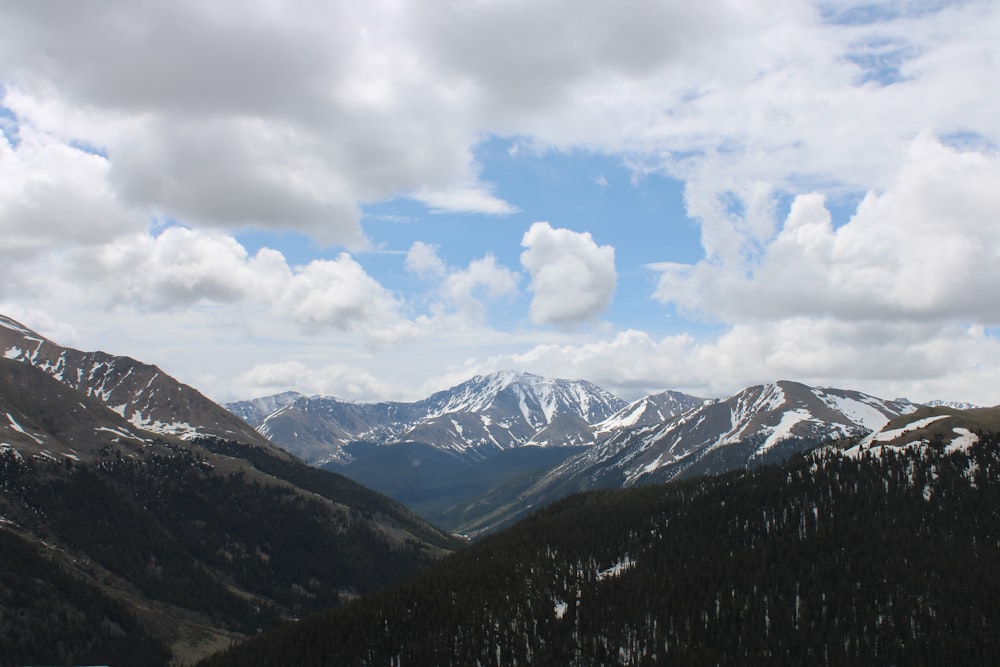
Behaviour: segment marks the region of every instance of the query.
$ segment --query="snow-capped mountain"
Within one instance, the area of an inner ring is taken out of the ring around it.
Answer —
[[[230,403],[225,405],[226,409],[242,419],[252,426],[256,427],[269,415],[303,397],[300,393],[293,391],[289,391],[278,394],[249,400]]]
[[[660,419],[664,396],[657,402],[647,398],[633,404],[594,428],[601,435],[597,443],[559,464],[525,486],[503,507],[492,506],[481,514],[490,521],[473,521],[458,528],[471,535],[503,525],[525,512],[525,507],[538,507],[577,491],[598,488],[617,488],[674,480],[680,477],[719,473],[783,460],[795,452],[805,450],[831,439],[864,436],[882,427],[892,418],[913,412],[919,407],[906,401],[889,401],[854,391],[829,388],[815,388],[788,380],[749,387],[726,399],[702,401],[683,412]],[[696,399],[689,397],[675,405],[681,409]]]
[[[0,338],[0,452],[0,618],[7,637],[33,638],[37,646],[58,635],[61,653],[44,664],[79,664],[88,655],[107,664],[162,664],[194,661],[237,636],[340,604],[347,597],[362,595],[411,577],[460,543],[417,517],[409,509],[342,476],[312,468],[275,447],[233,415],[152,367],[124,358],[61,348],[4,318]],[[156,424],[194,424],[178,436],[168,432],[152,433],[137,426],[139,413]],[[93,643],[101,636],[121,637],[120,650]],[[145,649],[154,639],[164,657],[153,663]],[[31,657],[11,662],[3,644],[1,664],[37,664]],[[51,570],[25,569],[23,563],[51,563]],[[223,437],[190,438],[195,431]],[[44,625],[48,635],[32,634]]]
[[[342,449],[349,443],[355,441],[391,442],[411,423],[424,414],[415,404],[395,403],[368,404],[345,401],[332,397],[315,396],[301,397],[266,416],[256,426],[258,431],[276,444],[306,461],[318,465],[329,462],[345,462],[348,458]]]
[[[880,428],[892,418],[916,410],[917,406],[907,402],[889,401],[853,391],[828,388],[815,388],[791,381],[780,381],[771,384],[752,386],[724,400],[711,401],[663,422],[651,421],[604,430],[609,435],[592,449],[570,460],[551,474],[556,477],[583,475],[593,480],[616,478],[623,487],[650,481],[666,481],[685,473],[692,474],[709,473],[784,458],[791,450],[811,447],[825,440],[865,435]]]
[[[402,433],[402,439],[429,442],[455,451],[505,449],[528,444],[559,446],[589,444],[593,442],[591,425],[608,417],[624,405],[624,401],[589,382],[546,378],[530,374],[502,371],[483,376],[478,376],[451,389],[437,393],[426,399],[427,415]]]
[[[602,441],[622,431],[662,424],[681,414],[706,403],[706,399],[698,398],[672,390],[644,397],[630,404],[602,422],[594,426],[595,439]]]
[[[984,407],[971,403],[958,401],[938,400],[932,400],[923,404],[929,407],[942,407],[951,408],[959,410],[969,410]]]
[[[624,406],[624,401],[588,382],[545,378],[525,373],[501,371],[481,376],[413,403],[386,402],[369,404],[349,402],[330,397],[300,397],[274,411],[256,424],[258,431],[279,445],[307,461],[318,464],[349,459],[342,448],[352,441],[366,441],[384,444],[419,442],[430,444],[440,449],[481,458],[486,453],[529,444],[558,446],[594,443],[591,425],[607,418]],[[237,414],[251,401],[226,406]]]
[[[244,422],[191,387],[179,382],[156,367],[127,357],[111,355],[103,352],[86,352],[61,346],[7,317],[0,315],[0,350],[5,358],[34,366],[67,386],[88,396],[97,398],[137,428],[154,433],[169,434],[187,438],[200,434],[213,435],[259,445],[271,445]]]

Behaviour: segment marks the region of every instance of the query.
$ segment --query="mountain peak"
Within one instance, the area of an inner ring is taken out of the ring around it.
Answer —
[[[0,315],[0,349],[6,359],[31,365],[67,386],[88,396],[98,399],[135,427],[146,431],[189,438],[199,435],[210,435],[270,447],[270,443],[257,432],[193,388],[179,382],[154,365],[143,363],[125,356],[117,356],[98,351],[88,352],[61,346],[8,317]]]
[[[277,444],[313,463],[344,462],[350,459],[344,448],[349,442],[362,441],[388,445],[404,442],[420,442],[448,452],[465,452],[475,456],[528,444],[567,445],[590,444],[593,440],[592,425],[605,419],[625,405],[624,401],[589,382],[547,378],[529,373],[507,370],[480,375],[415,403],[349,403],[330,397],[278,396],[227,404],[230,410],[246,419]],[[261,406],[274,408],[267,414],[262,414]]]

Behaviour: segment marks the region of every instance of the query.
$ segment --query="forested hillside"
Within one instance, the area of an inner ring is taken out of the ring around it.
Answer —
[[[398,503],[340,475],[307,466],[254,432],[248,441],[196,434],[204,430],[193,418],[207,414],[216,427],[236,418],[155,369],[136,394],[131,387],[133,376],[153,368],[116,356],[114,381],[105,381],[103,393],[62,381],[62,373],[36,364],[42,355],[31,354],[20,361],[0,356],[0,613],[0,664],[79,664],[158,665],[172,659],[190,663],[238,639],[286,620],[337,606],[342,602],[404,581],[465,542],[437,530]],[[143,430],[144,420],[123,418],[126,410],[106,405],[107,395],[140,396],[157,409],[161,423],[186,423],[185,438]],[[52,344],[8,323],[0,330],[19,334],[45,352]],[[143,389],[159,384],[172,390],[166,398]],[[60,369],[78,354],[60,347]]]
[[[989,664],[1000,654],[1000,579],[995,574],[1000,564],[1000,439],[985,435],[965,451],[933,444],[850,458],[830,449],[797,456],[786,465],[621,491],[592,492],[566,498],[504,532],[478,542],[401,587],[273,631],[206,661],[204,665],[544,665],[743,664]]]

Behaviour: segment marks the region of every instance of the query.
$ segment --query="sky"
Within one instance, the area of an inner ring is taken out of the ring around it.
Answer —
[[[996,0],[943,1],[667,0],[459,0],[452,1],[176,0],[172,2],[7,0],[0,5],[0,312],[67,346],[128,355],[157,366],[221,402],[293,390],[362,401],[416,400],[480,374],[505,369],[593,382],[627,400],[669,389],[714,398],[778,378],[863,391],[882,397],[1000,404],[1000,15]]]

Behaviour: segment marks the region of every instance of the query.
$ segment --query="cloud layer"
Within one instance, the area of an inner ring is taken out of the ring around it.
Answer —
[[[9,315],[38,319],[55,332],[81,321],[79,335],[107,348],[118,342],[137,355],[157,355],[186,333],[150,331],[139,322],[170,323],[200,340],[223,341],[231,330],[247,337],[243,369],[231,361],[202,377],[220,395],[261,388],[279,376],[357,397],[402,397],[491,366],[515,365],[554,375],[586,377],[625,393],[678,386],[707,394],[781,376],[995,402],[997,365],[1000,132],[997,122],[1000,6],[995,1],[862,3],[795,0],[697,3],[491,0],[432,3],[325,3],[304,0],[246,1],[238,12],[221,2],[134,3],[110,0],[82,4],[13,0],[0,6],[0,302]],[[614,309],[623,278],[645,268],[620,265],[623,245],[645,239],[608,238],[524,207],[476,155],[489,139],[509,143],[512,154],[610,155],[628,165],[637,181],[654,172],[683,182],[687,219],[699,227],[703,258],[681,265],[664,246],[647,305],[670,324],[644,332]],[[422,206],[429,217],[459,215],[500,224],[522,212],[521,249],[481,245],[454,262],[447,247],[466,238],[409,239],[389,249],[372,246],[364,207],[393,199]],[[302,261],[273,242],[251,250],[241,235],[248,231],[309,237],[320,250]],[[192,380],[226,351],[223,343],[191,361]],[[389,272],[376,271],[383,250],[400,258]]]

